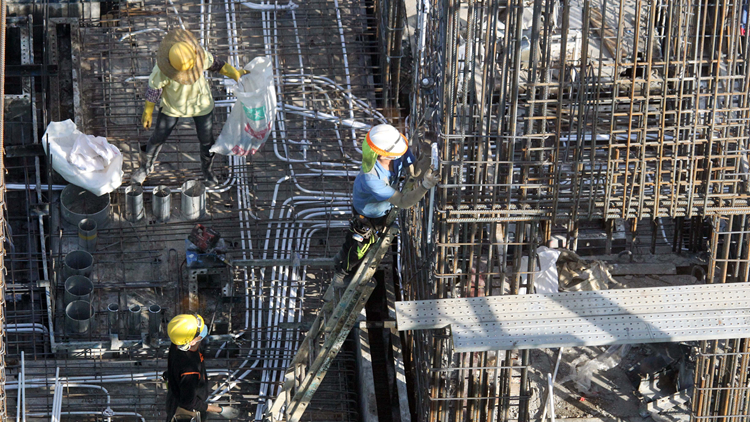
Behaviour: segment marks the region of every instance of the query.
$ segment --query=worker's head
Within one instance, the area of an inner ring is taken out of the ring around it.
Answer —
[[[200,343],[208,334],[208,329],[202,317],[196,314],[180,314],[171,319],[168,325],[168,334],[170,339],[180,350],[185,351],[189,350]]]
[[[178,28],[174,28],[167,33],[162,40],[159,46],[156,57],[156,63],[160,71],[169,79],[183,85],[192,85],[202,77],[202,73],[204,69],[204,63],[207,57],[205,52],[191,32]]]
[[[178,71],[186,71],[192,69],[195,64],[196,56],[196,51],[193,45],[188,42],[176,42],[169,50],[169,61],[173,68]]]
[[[366,141],[363,146],[363,153],[362,168],[365,173],[369,172],[374,164],[378,157],[391,160],[396,159],[404,155],[408,149],[408,141],[396,128],[388,124],[381,124],[371,128],[367,134]]]

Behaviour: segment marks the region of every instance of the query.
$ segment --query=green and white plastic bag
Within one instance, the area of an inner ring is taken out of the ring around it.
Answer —
[[[273,128],[276,114],[276,94],[273,77],[273,70],[270,57],[257,57],[244,67],[249,73],[241,77],[234,90],[237,100],[215,144],[209,151],[225,155],[245,156],[255,154],[266,141]]]

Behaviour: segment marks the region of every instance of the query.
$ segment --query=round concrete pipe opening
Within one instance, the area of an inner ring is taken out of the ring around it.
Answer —
[[[81,275],[75,275],[70,277],[66,280],[64,285],[65,289],[64,298],[64,303],[66,306],[70,303],[77,300],[86,301],[90,301],[91,293],[93,292],[94,286],[89,278]]]
[[[98,234],[97,223],[93,219],[85,218],[78,223],[78,228],[79,246],[84,250],[90,252],[95,252]]]
[[[161,185],[156,187],[153,189],[152,208],[153,214],[157,221],[168,221],[171,213],[171,190],[166,186]]]
[[[62,216],[65,221],[75,226],[82,220],[87,218],[96,222],[99,228],[105,227],[108,219],[110,204],[110,193],[98,196],[80,187],[71,184],[66,186],[62,191],[60,195],[61,209]]]
[[[199,218],[204,214],[206,206],[205,193],[206,189],[202,182],[195,180],[191,180],[184,182],[181,188],[181,209],[183,217],[188,220],[194,220]]]
[[[68,333],[83,333],[89,330],[91,319],[94,313],[91,305],[88,301],[76,300],[68,304],[65,309],[66,327]]]
[[[161,325],[161,316],[162,308],[158,305],[152,305],[148,308],[149,314],[149,335],[152,340],[158,339]]]
[[[93,268],[93,257],[89,252],[79,250],[68,253],[64,258],[63,267],[64,278],[66,279],[74,275],[90,276]]]
[[[118,322],[119,310],[119,305],[116,303],[111,303],[107,306],[108,316],[108,326],[111,334],[118,334],[119,332]]]
[[[130,185],[125,189],[126,199],[126,217],[129,221],[134,222],[141,220],[145,214],[143,203],[143,188],[139,185]]]
[[[141,326],[141,305],[134,305],[129,308],[128,321],[128,327],[131,334],[136,335],[140,334]]]

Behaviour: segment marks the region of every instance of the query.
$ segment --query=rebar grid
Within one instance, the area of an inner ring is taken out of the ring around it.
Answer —
[[[126,156],[125,180],[138,161],[138,145],[144,143],[151,132],[139,128],[143,96],[162,31],[185,24],[214,55],[240,67],[258,54],[273,58],[280,111],[275,132],[255,157],[225,159],[215,165],[226,184],[209,197],[207,225],[219,230],[230,247],[229,259],[331,257],[343,239],[343,228],[350,212],[350,183],[358,171],[359,143],[367,126],[385,120],[374,104],[383,102],[384,91],[371,57],[377,50],[375,19],[366,13],[364,3],[336,0],[307,3],[294,10],[253,11],[237,2],[119,3],[99,19],[86,13],[84,18],[52,18],[44,22],[49,63],[58,66],[59,74],[42,76],[59,84],[49,87],[49,109],[43,109],[44,121],[73,118],[84,133],[105,136]],[[182,242],[194,223],[181,221],[179,213],[168,224],[128,223],[124,219],[124,197],[121,191],[112,193],[111,225],[99,230],[100,242],[96,252],[96,329],[83,334],[68,333],[62,324],[63,310],[58,307],[52,315],[61,349],[68,343],[93,349],[76,352],[67,358],[45,360],[45,388],[27,393],[36,413],[50,413],[55,370],[59,367],[62,376],[109,373],[129,375],[164,370],[163,350],[138,349],[136,333],[121,333],[129,348],[127,357],[100,351],[108,342],[105,296],[116,293],[126,298],[143,291],[161,294],[173,304],[161,303],[171,316],[181,309],[187,269],[179,263],[183,259],[164,245]],[[249,305],[231,304],[232,325],[241,329],[248,314],[251,322],[234,347],[211,351],[210,369],[221,369],[214,379],[243,397],[242,410],[262,412],[263,406],[274,395],[280,376],[297,346],[305,321],[320,305],[319,291],[330,275],[318,268],[270,267],[234,271],[234,287],[249,298]],[[354,355],[343,352],[312,405],[312,420],[357,420],[356,397],[351,382]],[[162,152],[159,165],[147,184],[166,184],[174,190],[185,180],[199,177],[196,135],[188,120],[176,128]],[[163,389],[154,377],[113,385],[103,381],[117,413],[129,408],[149,420],[163,420]],[[208,75],[217,105],[215,116],[217,136],[233,100],[219,75]],[[76,234],[67,230],[50,245],[55,264],[75,241]],[[65,69],[81,70],[73,73],[79,96],[69,97],[63,88]],[[77,392],[65,390],[63,415],[75,409]],[[100,364],[90,368],[75,362],[95,356]],[[53,292],[62,295],[62,279],[52,281]],[[80,407],[83,411],[102,407],[99,400]],[[29,352],[29,346],[18,340],[15,350]],[[50,357],[44,348],[34,358]],[[138,367],[120,365],[129,359]],[[33,261],[18,257],[18,265]],[[144,393],[131,398],[128,390]],[[17,171],[30,171],[26,162]],[[135,276],[135,268],[147,276]],[[20,322],[29,315],[18,313]],[[37,6],[47,11],[47,3]]]
[[[447,127],[440,133],[444,180],[439,190],[449,200],[437,210],[452,221],[555,220],[673,217],[747,212],[745,155],[747,132],[747,37],[739,36],[740,3],[725,2],[715,7],[709,2],[583,2],[584,8],[560,7],[558,22],[550,17],[557,15],[557,3],[537,1],[533,5],[535,19],[522,25],[523,7],[513,2],[507,7],[490,2],[451,3],[444,29],[429,28],[424,54],[441,58],[425,64],[416,85],[420,95],[414,110],[423,122],[439,116]],[[420,88],[424,79],[442,83],[429,89]],[[440,16],[440,6],[433,5],[434,16]]]
[[[631,220],[629,246],[634,248],[638,219],[651,220],[652,254],[659,236],[679,254],[685,248],[702,251],[703,216],[735,215],[742,219],[747,212],[747,139],[748,37],[740,35],[741,2],[583,1],[578,5],[539,0],[506,2],[482,1],[417,2],[411,113],[412,132],[427,142],[440,144],[442,179],[430,209],[435,211],[432,227],[429,213],[411,212],[404,227],[403,268],[403,299],[414,300],[533,292],[533,267],[522,265],[522,256],[534,263],[537,245],[546,245],[553,233],[566,233],[566,244],[576,250],[580,223],[599,223],[608,236],[604,253],[611,253],[615,219]],[[418,413],[423,420],[528,420],[527,354],[509,352],[452,354],[448,332],[407,333],[407,359],[412,367]],[[674,238],[667,237],[663,218],[675,219]],[[733,271],[744,277],[748,266],[737,263]],[[709,246],[712,251],[720,247],[717,238]],[[747,364],[733,367],[747,372]],[[448,376],[448,368],[461,374]]]
[[[750,374],[748,370],[750,366],[750,339],[734,339],[719,341],[700,341],[696,364],[692,410],[693,419],[699,421],[747,421],[750,417]],[[712,248],[706,280],[710,283],[748,282],[750,269],[750,221],[746,215],[731,215],[712,218]]]
[[[0,327],[4,327],[0,333],[0,421],[5,422],[7,418],[6,367],[6,345],[7,337],[5,337],[6,318],[5,309],[6,281],[5,255],[6,225],[6,213],[5,160],[3,156],[0,160],[0,277]],[[5,83],[6,39],[6,1],[2,0],[0,4],[0,55],[0,106],[0,151],[3,151],[5,146],[5,137],[4,133],[5,125]]]

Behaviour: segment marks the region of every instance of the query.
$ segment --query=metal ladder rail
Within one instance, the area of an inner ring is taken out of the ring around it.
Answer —
[[[286,371],[282,388],[272,405],[264,415],[264,421],[269,422],[280,421],[295,422],[299,421],[326,374],[330,365],[338,353],[375,287],[377,283],[372,279],[381,261],[389,249],[398,229],[392,224],[398,211],[392,210],[387,220],[387,227],[378,242],[369,250],[345,291],[336,302],[337,290],[330,284],[325,295],[328,299],[318,314],[289,367]]]

